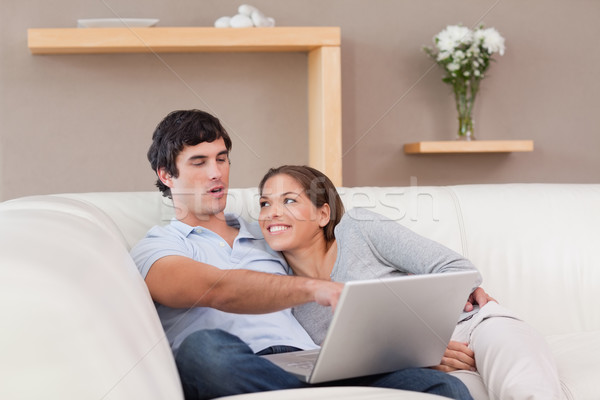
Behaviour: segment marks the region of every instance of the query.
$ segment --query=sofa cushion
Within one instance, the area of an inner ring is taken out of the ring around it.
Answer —
[[[552,351],[556,361],[564,390],[571,399],[592,400],[598,399],[599,390],[597,385],[598,373],[598,357],[600,354],[600,331],[582,332],[558,335],[553,335],[546,338]]]
[[[482,286],[502,304],[514,311],[545,335],[568,333],[576,331],[600,331],[600,318],[598,296],[600,292],[600,269],[597,246],[600,241],[600,185],[554,184],[506,184],[502,185],[469,185],[452,187],[460,205],[464,228],[465,254],[482,273],[484,280]]]
[[[333,400],[337,399],[352,400],[366,399],[373,400],[436,400],[446,399],[437,395],[413,392],[408,391],[382,388],[364,387],[321,387],[319,388],[309,388],[282,390],[269,392],[245,394],[233,396],[221,397],[220,400],[301,400],[309,399],[314,400]]]

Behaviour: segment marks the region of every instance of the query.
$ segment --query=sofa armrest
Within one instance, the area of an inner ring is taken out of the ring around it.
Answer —
[[[147,289],[119,235],[93,206],[69,199],[58,199],[48,196],[11,201],[0,204],[0,302],[5,305],[0,324],[3,339],[0,345],[2,381],[0,397],[32,399],[102,398],[125,399],[137,398],[154,399],[183,399],[173,357]]]

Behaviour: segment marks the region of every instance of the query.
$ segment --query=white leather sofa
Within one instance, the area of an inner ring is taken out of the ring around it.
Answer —
[[[0,203],[0,302],[3,306],[0,321],[0,399],[181,399],[182,395],[174,362],[146,287],[127,251],[153,225],[167,223],[173,214],[170,202],[158,193],[93,193],[35,196]],[[600,254],[600,185],[538,184],[508,184],[437,187],[400,187],[340,188],[346,207],[369,207],[469,257],[483,273],[485,289],[503,304],[516,311],[546,336],[555,355],[567,399],[600,399]],[[434,398],[397,391],[354,388],[321,388],[307,392],[290,391],[241,396],[248,399],[315,398]],[[256,189],[232,189],[228,209],[252,220],[258,215]]]

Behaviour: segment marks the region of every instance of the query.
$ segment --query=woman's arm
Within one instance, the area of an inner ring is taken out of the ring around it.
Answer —
[[[364,239],[368,242],[371,249],[384,263],[397,270],[413,274],[421,274],[471,270],[476,270],[475,266],[466,258],[439,243],[419,235],[398,223],[365,209],[353,209],[350,216],[356,218],[359,227]],[[481,278],[480,276],[477,283],[467,301],[464,311],[468,312],[473,310],[474,305],[484,306],[488,301],[497,301],[480,288]]]
[[[360,231],[362,238],[367,241],[371,250],[380,261],[393,268],[400,271],[413,274],[422,274],[472,270],[476,270],[473,264],[466,258],[439,243],[419,235],[398,223],[378,214],[365,209],[353,209],[348,212],[349,216]]]

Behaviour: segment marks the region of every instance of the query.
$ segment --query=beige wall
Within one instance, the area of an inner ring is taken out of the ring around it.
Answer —
[[[520,182],[600,182],[600,23],[600,1],[596,0],[277,0],[256,0],[249,2],[275,18],[279,26],[340,26],[342,30],[343,185],[409,185],[413,176],[420,185]],[[144,156],[155,124],[172,109],[202,108],[220,117],[234,138],[232,187],[254,186],[268,167],[281,163],[307,163],[306,55],[300,53],[278,54],[200,54],[32,56],[27,49],[26,32],[29,27],[74,27],[78,18],[107,17],[157,17],[161,26],[211,26],[216,17],[234,14],[241,1],[56,0],[51,2],[1,0],[0,87],[0,200],[34,194],[86,191],[122,191],[153,190],[154,176]],[[441,82],[442,72],[420,50],[447,24],[474,25],[481,21],[499,30],[506,39],[507,53],[492,65],[475,108],[476,134],[479,139],[534,139],[535,152],[485,155],[407,156],[401,151],[404,142],[453,139],[457,126],[451,90]]]

